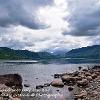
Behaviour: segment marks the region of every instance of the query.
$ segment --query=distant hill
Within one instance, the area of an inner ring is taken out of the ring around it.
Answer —
[[[35,59],[33,60],[40,59],[48,59],[55,58],[55,56],[47,52],[33,52],[26,50],[15,50],[5,47],[0,47],[0,59]]]
[[[55,53],[45,52],[47,51],[39,52],[33,52],[26,50],[16,50],[5,47],[0,47],[0,59],[10,59],[14,60],[23,59],[30,59],[34,60],[49,59],[54,59],[58,58],[56,59],[65,58],[87,58],[100,59],[100,45],[96,45],[92,46],[84,47],[76,49],[72,49],[72,50],[66,53],[64,52],[65,53],[60,52],[62,53],[59,52]]]
[[[84,47],[76,49],[72,49],[71,51],[67,52],[65,56],[69,58],[94,58],[94,59],[96,58],[100,58],[100,45],[96,45],[92,46]]]

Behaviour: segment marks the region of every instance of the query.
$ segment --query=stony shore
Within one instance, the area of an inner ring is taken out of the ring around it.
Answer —
[[[40,89],[42,88],[51,86],[59,88],[64,88],[62,87],[67,86],[69,91],[69,93],[70,91],[74,99],[75,100],[100,100],[100,66],[96,66],[92,67],[88,67],[84,69],[81,67],[79,67],[78,71],[77,71],[70,73],[54,74],[54,79],[51,83],[47,83],[43,85],[36,86],[36,89]],[[22,90],[22,79],[20,75],[16,74],[8,74],[6,75],[0,75],[0,100],[20,100],[22,99],[18,96],[21,94]],[[25,84],[24,85],[25,87],[29,87],[29,85]]]
[[[52,86],[56,87],[60,87],[61,88],[65,86],[63,85],[67,85],[68,87],[68,91],[69,89],[70,93],[71,91],[74,98],[74,100],[100,100],[100,66],[93,66],[95,67],[90,68],[92,67],[89,68],[89,67],[86,69],[81,68],[83,67],[79,67],[79,70],[75,72],[71,73],[55,74],[54,77],[55,78],[51,83]]]

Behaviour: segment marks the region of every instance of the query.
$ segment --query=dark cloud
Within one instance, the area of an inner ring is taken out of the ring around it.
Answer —
[[[45,27],[44,26],[44,25],[41,24],[37,18],[36,14],[36,10],[37,11],[39,7],[47,5],[52,3],[52,0],[0,0],[0,26],[3,27],[7,27],[11,25],[20,25],[31,28],[36,29]]]
[[[69,26],[71,30],[72,31],[68,32],[67,31],[62,34],[66,34],[64,35],[68,34],[76,36],[89,36],[96,35],[100,34],[100,5],[99,5],[97,0],[91,0],[91,3],[90,0],[83,0],[85,1],[78,0],[74,2],[75,1],[70,0],[69,4],[70,12],[71,16],[70,14],[69,19],[66,20],[69,22],[70,26]]]

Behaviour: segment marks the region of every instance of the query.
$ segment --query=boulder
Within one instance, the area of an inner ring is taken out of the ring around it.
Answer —
[[[79,86],[84,87],[88,85],[88,80],[86,79],[82,79],[81,81],[77,81],[77,86],[78,86],[81,87]]]
[[[68,83],[75,83],[76,79],[76,78],[68,75],[64,75],[63,77],[62,75],[62,81]]]
[[[5,75],[0,75],[0,84],[4,84],[6,86],[14,90],[15,91],[11,94],[13,95],[17,95],[21,94],[22,88],[23,88],[22,83],[22,79],[20,75],[16,74],[7,74]]]
[[[61,79],[57,79],[51,82],[52,87],[53,86],[56,87],[64,87],[64,84]]]

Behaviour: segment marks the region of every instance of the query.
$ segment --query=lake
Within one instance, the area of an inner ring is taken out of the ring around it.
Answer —
[[[22,77],[23,81],[23,86],[24,84],[28,84],[31,86],[28,88],[32,89],[35,89],[36,87],[36,85],[42,85],[46,83],[51,83],[54,78],[53,75],[57,73],[73,72],[74,71],[78,70],[78,67],[81,66],[85,67],[90,66],[99,65],[100,60],[98,59],[95,60],[91,59],[59,59],[61,60],[55,59],[57,60],[44,60],[37,62],[38,61],[26,60],[21,60],[17,61],[13,60],[14,61],[5,60],[1,60],[0,63],[0,73],[1,75],[8,74],[18,73]],[[55,98],[53,97],[49,98],[45,97],[34,97],[34,100],[73,100],[72,96],[71,98],[71,93],[67,91],[67,87],[66,85],[63,89],[59,88],[55,88],[50,86],[51,87],[45,88],[50,91],[49,92],[49,93],[56,94],[58,93],[63,95],[63,97],[59,97],[59,96]],[[27,98],[23,98],[23,100],[28,100]],[[33,100],[31,97],[29,100]],[[26,88],[24,87],[24,89],[28,89]]]

